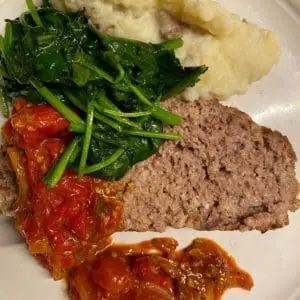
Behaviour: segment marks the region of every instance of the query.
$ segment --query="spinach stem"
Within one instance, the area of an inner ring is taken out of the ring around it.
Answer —
[[[169,50],[175,50],[182,47],[184,43],[182,39],[183,38],[176,38],[178,39],[174,39],[166,41],[160,44],[164,49]]]
[[[105,116],[102,115],[97,112],[94,112],[94,118],[111,127],[117,131],[121,133],[123,129],[121,125],[110,119]],[[85,123],[83,124],[75,123],[71,123],[69,127],[69,131],[76,133],[84,133],[85,131]]]
[[[76,63],[87,68],[96,73],[99,77],[104,79],[111,83],[115,83],[115,82],[114,78],[107,73],[96,66],[85,62],[80,61],[76,61]]]
[[[98,98],[97,102],[101,107],[109,109],[116,111],[119,111],[120,113],[120,110],[108,97],[107,98],[105,94],[101,93]]]
[[[93,127],[94,113],[94,102],[90,101],[87,106],[87,117],[85,129],[85,133],[84,137],[83,144],[82,152],[79,167],[79,176],[82,177],[83,175],[83,171],[86,166],[86,163],[88,155],[91,140]]]
[[[63,89],[63,93],[74,106],[85,112],[86,112],[86,106],[76,97],[75,97],[71,91],[67,89]]]
[[[109,118],[103,115],[98,112],[95,112],[95,119],[96,119],[108,125],[114,129],[119,132],[122,132],[122,126],[113,120],[112,120]]]
[[[7,22],[5,27],[5,31],[3,51],[3,55],[4,59],[5,59],[9,52],[13,42],[13,31],[12,24],[9,22]]]
[[[139,136],[140,137],[153,138],[169,140],[180,140],[181,138],[180,134],[176,133],[159,133],[151,132],[140,130],[123,129],[121,132],[127,135]],[[84,133],[85,131],[85,126],[80,124],[70,124],[69,130],[72,132],[79,133]]]
[[[98,103],[95,103],[95,108],[100,112],[104,114],[109,116],[111,118],[122,124],[127,125],[127,126],[139,129],[140,127],[140,125],[133,122],[127,119],[126,118],[111,114],[105,112],[105,109],[101,107]],[[116,110],[111,110],[114,111]]]
[[[114,65],[117,70],[119,73],[115,80],[115,83],[117,83],[121,81],[121,79],[122,81],[125,75],[125,71],[121,64],[119,62],[116,58],[114,54],[110,52],[109,51],[106,55]]]
[[[170,125],[179,125],[181,122],[181,117],[178,115],[163,109],[160,107],[157,108],[152,111],[152,116],[157,119],[162,121],[164,123]]]
[[[81,137],[78,144],[78,145],[75,149],[70,157],[69,161],[69,165],[74,163],[78,156],[81,150],[81,149],[79,145],[81,142]]]
[[[137,86],[136,86],[131,82],[130,81],[130,80],[125,77],[124,82],[128,85],[132,92],[134,92],[140,101],[144,104],[148,106],[152,107],[152,103],[147,99]]]
[[[157,107],[157,108],[153,110],[151,115],[155,118],[159,120],[160,120],[166,124],[173,125],[179,125],[181,121],[181,117],[173,113],[169,112],[165,110],[160,107]],[[136,95],[141,102],[146,105],[152,107],[154,107],[153,103],[147,99],[138,87],[137,87],[126,78],[125,79],[126,83],[129,87]]]
[[[81,133],[81,134],[85,132],[85,125],[76,123],[71,123],[69,127],[69,131],[72,132],[77,133]]]
[[[36,24],[38,26],[43,27],[43,24],[39,16],[37,9],[32,0],[26,0],[26,3],[29,11],[32,17],[32,18]]]
[[[56,36],[53,34],[46,34],[44,35],[39,36],[35,39],[37,40],[37,44],[41,46],[41,45],[45,44],[47,44],[45,45],[50,44],[50,42],[54,40]]]
[[[0,52],[3,53],[4,51],[4,38],[1,34],[0,36]]]
[[[94,112],[94,118],[102,122],[115,129],[116,131],[121,132],[123,127],[116,122],[97,112]],[[87,110],[84,104],[75,96],[68,89],[64,89],[63,92],[73,105],[83,111],[86,112]],[[73,122],[70,126],[70,130],[74,132],[83,133],[84,133],[85,129],[85,124],[78,124]],[[96,108],[98,107],[96,102],[94,102],[95,109]]]
[[[120,82],[125,76],[125,72],[123,68],[119,62],[118,62],[116,66],[119,72],[119,75],[116,77],[115,82],[116,83]]]
[[[103,112],[112,116],[117,116],[121,117],[134,118],[145,116],[147,116],[151,115],[152,112],[151,111],[131,112],[120,112],[108,109],[103,109]]]
[[[84,174],[88,174],[93,173],[99,171],[104,168],[110,165],[116,161],[123,155],[125,151],[122,149],[120,148],[108,158],[105,160],[97,164],[90,166],[86,167],[83,172]]]
[[[44,97],[46,101],[65,117],[68,121],[72,123],[76,123],[84,125],[84,121],[72,110],[66,105],[60,101],[60,99],[56,96],[45,86],[36,80],[31,80],[31,83],[40,94]]]
[[[75,137],[69,145],[61,156],[53,166],[48,173],[44,178],[43,181],[47,186],[48,188],[52,188],[55,187],[62,177],[73,154],[79,146],[79,142],[80,138],[79,137]]]
[[[105,95],[101,93],[99,96],[98,100],[96,103],[96,108],[101,110],[102,111],[105,107],[105,109],[109,109],[117,112],[121,112],[121,110],[109,99]],[[129,126],[135,128],[140,129],[140,125],[132,121],[122,117],[109,115],[111,117],[118,122]]]
[[[153,138],[169,140],[179,140],[181,139],[181,135],[177,133],[162,133],[150,132],[138,130],[123,130],[124,135],[125,134],[137,136],[142,137]]]

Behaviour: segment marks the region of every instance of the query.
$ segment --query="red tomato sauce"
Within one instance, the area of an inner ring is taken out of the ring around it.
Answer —
[[[38,258],[43,265],[49,269],[55,279],[60,279],[66,276],[68,270],[86,260],[92,259],[96,254],[111,243],[110,235],[117,230],[121,221],[123,212],[123,203],[117,199],[118,185],[89,177],[80,177],[72,171],[67,171],[57,185],[52,189],[47,188],[42,179],[63,152],[71,137],[68,131],[69,123],[58,112],[48,105],[35,106],[24,100],[15,100],[12,116],[3,127],[3,133],[9,145],[8,153],[17,176],[20,197],[16,204],[17,218],[17,228],[26,240],[30,252]]]
[[[191,245],[180,251],[176,251],[177,243],[174,239],[163,238],[134,245],[116,245],[109,248],[99,255],[93,262],[87,263],[73,269],[68,279],[69,285],[69,294],[72,300],[181,300],[199,299],[208,300],[219,300],[227,289],[237,287],[249,290],[253,287],[253,282],[249,274],[239,268],[233,259],[221,248],[215,243],[206,239],[196,239]]]

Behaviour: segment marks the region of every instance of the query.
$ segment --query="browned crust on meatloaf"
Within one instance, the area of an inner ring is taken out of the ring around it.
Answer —
[[[7,157],[6,150],[6,146],[2,145],[0,145],[0,215],[12,216],[13,214],[12,207],[17,198],[17,191],[14,174],[10,166],[9,161]],[[0,138],[0,143],[3,143],[1,139]]]
[[[158,153],[146,161],[135,166],[131,173],[125,179],[127,186],[124,196],[125,206],[124,230],[145,231],[149,230],[164,231],[167,225],[177,228],[190,227],[202,230],[251,230],[256,229],[263,232],[284,226],[288,224],[288,212],[296,210],[299,206],[299,202],[296,198],[298,189],[295,174],[295,168],[296,156],[288,139],[280,133],[254,123],[248,115],[234,108],[223,106],[217,101],[203,101],[187,103],[171,100],[166,103],[166,107],[180,114],[183,120],[182,125],[174,130],[179,131],[182,135],[182,140],[178,142],[166,142],[161,148]]]

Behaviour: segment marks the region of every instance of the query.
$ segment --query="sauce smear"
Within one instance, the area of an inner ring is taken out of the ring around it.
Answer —
[[[241,288],[249,291],[253,285],[252,277],[246,272],[239,268],[233,258],[214,242],[207,239],[195,239],[191,245],[180,251],[176,251],[178,243],[172,238],[160,238],[134,245],[114,245],[104,251],[92,262],[83,264],[73,269],[68,279],[69,287],[69,294],[72,300],[141,300],[188,300],[192,299],[215,300],[219,299],[228,288]]]

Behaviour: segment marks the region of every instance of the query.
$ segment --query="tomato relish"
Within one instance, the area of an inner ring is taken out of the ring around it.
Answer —
[[[3,134],[8,143],[8,153],[13,168],[16,174],[19,190],[19,198],[16,204],[16,210],[17,228],[27,241],[30,252],[37,257],[42,264],[50,270],[54,279],[60,279],[66,276],[69,269],[87,260],[91,260],[99,252],[111,243],[110,235],[118,229],[122,218],[123,210],[123,203],[118,200],[119,186],[102,180],[89,177],[80,177],[74,172],[70,170],[66,171],[59,183],[53,188],[49,188],[44,184],[43,179],[46,174],[63,152],[72,137],[68,131],[69,122],[49,105],[34,105],[23,99],[17,99],[14,103],[12,115],[3,128]]]
[[[224,292],[230,288],[239,287],[249,291],[252,287],[253,282],[249,274],[239,268],[233,259],[221,248],[215,243],[207,239],[196,239],[191,245],[180,251],[176,251],[177,243],[174,239],[162,238],[133,245],[114,245],[98,255],[94,261],[73,268],[68,278],[69,288],[69,294],[72,300],[173,300],[208,299],[215,300],[220,299]]]

